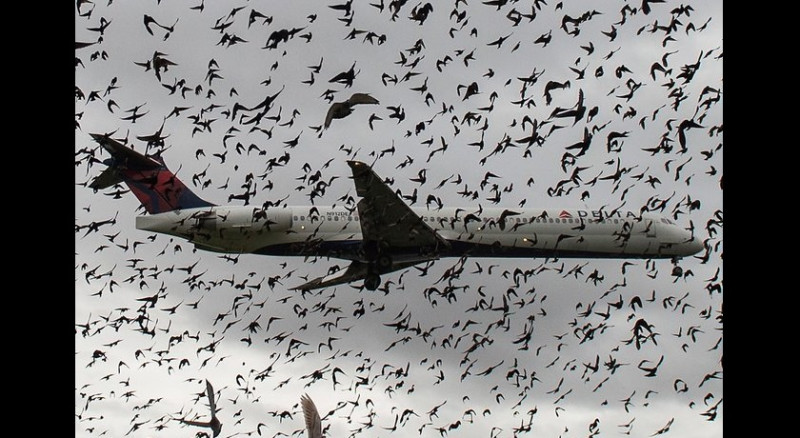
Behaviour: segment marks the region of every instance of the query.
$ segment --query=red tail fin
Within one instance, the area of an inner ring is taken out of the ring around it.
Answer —
[[[96,190],[105,188],[121,182],[125,182],[145,208],[148,213],[153,214],[179,209],[210,207],[215,205],[202,199],[194,193],[172,172],[168,169],[160,156],[146,156],[105,135],[97,134],[91,134],[93,138],[111,154],[111,158],[105,161],[109,167],[91,182],[90,187]]]

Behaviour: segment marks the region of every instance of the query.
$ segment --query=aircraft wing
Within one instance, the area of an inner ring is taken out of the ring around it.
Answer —
[[[368,264],[357,261],[352,261],[350,265],[345,269],[341,269],[327,276],[319,277],[301,285],[291,288],[291,290],[305,290],[305,291],[343,284],[351,282],[365,279],[369,273]],[[426,262],[431,260],[411,260],[413,261],[395,262],[385,273],[404,269],[414,265]]]
[[[449,246],[447,240],[441,237],[404,203],[400,197],[365,163],[356,161],[347,161],[352,171],[357,194],[361,199],[357,204],[363,239],[368,242],[376,242],[382,247],[387,247],[393,250],[400,250],[418,248],[434,252],[441,246]]]

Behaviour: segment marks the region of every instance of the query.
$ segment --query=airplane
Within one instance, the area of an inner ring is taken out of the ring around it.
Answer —
[[[203,250],[222,253],[249,253],[265,255],[339,258],[351,261],[348,266],[293,288],[305,291],[363,280],[363,288],[373,291],[380,287],[382,275],[446,257],[584,258],[639,259],[646,258],[675,259],[697,254],[704,245],[689,231],[668,218],[646,212],[640,215],[630,211],[617,211],[608,215],[601,210],[521,208],[517,209],[445,207],[435,210],[409,206],[367,163],[348,160],[359,202],[354,206],[274,206],[218,205],[204,200],[189,189],[166,165],[160,152],[145,156],[106,134],[90,134],[112,156],[102,162],[109,166],[88,185],[96,191],[124,182],[141,203],[148,214],[136,216],[136,228],[181,237]]]

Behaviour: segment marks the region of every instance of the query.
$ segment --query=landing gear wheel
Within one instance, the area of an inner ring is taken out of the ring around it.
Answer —
[[[377,274],[369,274],[364,280],[364,285],[367,290],[373,291],[377,290],[380,286],[381,282],[380,276]]]

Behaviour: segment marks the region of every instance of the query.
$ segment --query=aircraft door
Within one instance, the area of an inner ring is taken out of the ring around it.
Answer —
[[[193,228],[197,230],[211,231],[217,229],[217,217],[216,212],[210,211],[205,211],[203,212],[196,213],[189,219],[193,219]]]

